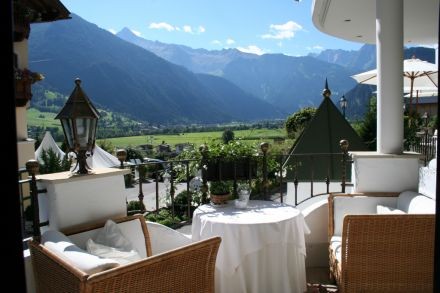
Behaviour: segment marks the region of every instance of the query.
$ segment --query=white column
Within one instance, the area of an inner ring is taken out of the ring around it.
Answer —
[[[403,1],[401,0],[376,0],[376,41],[378,82],[377,89],[377,152],[385,154],[401,154],[403,150]]]

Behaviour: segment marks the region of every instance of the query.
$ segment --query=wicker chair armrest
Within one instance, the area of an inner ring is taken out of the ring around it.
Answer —
[[[91,276],[87,281],[87,292],[125,292],[128,287],[130,292],[214,292],[214,283],[215,263],[218,250],[221,241],[221,237],[214,237],[209,239],[193,243],[189,245],[163,253],[120,267],[111,269]]]
[[[31,254],[36,288],[36,292],[81,292],[88,275],[75,267],[36,241],[30,240],[28,243]]]
[[[435,215],[422,215],[409,214],[405,215],[347,215],[344,219],[342,240],[341,279],[341,292],[432,292],[433,288],[434,233],[435,225]]]

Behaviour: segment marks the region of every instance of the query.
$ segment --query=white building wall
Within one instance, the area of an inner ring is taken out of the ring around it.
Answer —
[[[417,191],[419,178],[419,165],[420,155],[416,154],[391,155],[379,154],[375,152],[351,152],[353,159],[352,172],[353,192],[401,192],[407,190]]]
[[[73,175],[69,172],[56,173],[37,176],[41,180],[39,188],[47,188],[47,193],[39,196],[46,199],[41,201],[41,205],[40,221],[43,222],[49,220],[49,229],[58,230],[63,229],[82,224],[106,220],[113,217],[121,217],[126,215],[126,199],[124,178],[122,175],[130,171],[110,168],[94,169],[95,174],[87,175]]]

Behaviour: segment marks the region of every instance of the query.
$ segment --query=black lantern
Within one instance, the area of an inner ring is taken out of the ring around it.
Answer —
[[[76,153],[77,163],[74,169],[78,168],[77,174],[88,174],[91,168],[88,166],[86,161],[87,155],[92,155],[95,143],[97,124],[99,117],[98,112],[80,86],[81,84],[81,80],[77,78],[75,81],[75,88],[64,106],[55,118],[56,119],[60,119],[66,140],[70,151]]]
[[[347,101],[345,97],[345,95],[343,95],[339,101],[340,106],[342,110],[344,118],[345,118],[345,112],[347,105]]]

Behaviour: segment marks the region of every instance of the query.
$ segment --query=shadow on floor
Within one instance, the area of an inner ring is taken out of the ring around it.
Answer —
[[[307,281],[307,293],[333,293],[338,292],[338,288],[334,283],[329,277],[329,271],[328,267],[312,267],[306,269]]]

